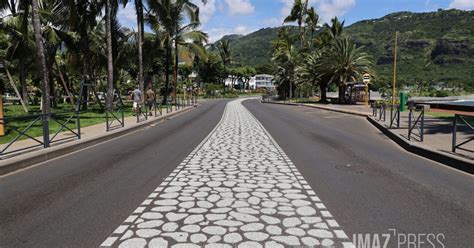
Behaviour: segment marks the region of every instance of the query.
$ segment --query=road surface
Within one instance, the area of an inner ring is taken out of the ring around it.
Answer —
[[[472,176],[405,152],[381,134],[362,118],[302,107],[262,104],[255,100],[247,100],[241,104],[240,100],[229,103],[224,115],[225,101],[210,101],[195,110],[159,124],[146,127],[139,131],[11,175],[0,178],[0,235],[0,247],[89,247],[146,244],[158,246],[191,243],[201,245],[215,242],[249,247],[253,245],[332,245],[343,247],[358,233],[386,234],[393,228],[399,234],[443,234],[438,237],[445,247],[470,247],[474,242],[472,234],[474,215],[474,186]],[[396,246],[396,240],[392,238],[388,246]]]

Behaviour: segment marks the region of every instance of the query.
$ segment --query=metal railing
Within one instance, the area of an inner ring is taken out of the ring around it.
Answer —
[[[393,128],[394,125],[396,125],[396,128],[400,128],[400,106],[398,105],[390,105],[390,124],[389,128]],[[394,110],[395,108],[395,112]]]
[[[386,120],[386,106],[387,105],[383,104],[379,106],[379,120],[380,122],[383,118],[383,122],[387,121]]]
[[[415,107],[410,107],[409,117],[408,122],[408,140],[411,140],[412,136],[417,136],[420,142],[423,142],[424,138],[424,119],[425,111],[424,106],[420,105],[419,105]],[[419,112],[418,116],[417,116],[416,112]],[[417,133],[414,132],[416,129]]]
[[[51,144],[63,141],[75,139],[81,139],[80,124],[80,111],[75,111],[73,112],[64,112],[45,114],[33,114],[29,115],[0,118],[0,123],[7,132],[10,131],[17,133],[10,141],[0,146],[4,146],[0,150],[0,157],[34,149],[35,148],[47,148],[51,146]],[[17,142],[24,139],[33,141],[33,144],[15,148],[13,145]],[[34,128],[37,128],[41,130],[37,137],[31,133]],[[58,129],[50,133],[50,128],[54,124],[58,125]],[[66,136],[63,132],[67,132],[73,135]],[[63,133],[63,137],[58,136]],[[76,127],[71,127],[73,125]]]
[[[106,110],[105,116],[106,120],[106,130],[108,133],[111,129],[112,130],[125,126],[124,117],[124,112],[123,107],[120,107],[116,109],[111,111]]]
[[[474,152],[474,151],[460,147],[474,140],[474,137],[469,138],[461,143],[457,144],[457,133],[458,129],[457,128],[459,124],[467,126],[472,133],[474,129],[473,125],[468,122],[464,117],[468,117],[467,115],[455,114],[455,117],[453,123],[453,127],[452,146],[452,153],[456,152],[456,149],[460,149],[465,151]],[[473,117],[474,116],[470,116],[469,117]]]
[[[158,116],[158,112],[160,117],[161,116],[163,115],[162,105],[162,102],[154,102],[153,109],[155,118],[156,117]]]
[[[372,105],[371,103],[372,112],[372,116],[375,118],[377,118],[377,111],[378,113],[377,109],[378,107],[377,103],[373,103]]]
[[[81,139],[80,116],[80,112],[78,111],[74,111],[76,112],[71,112],[51,113],[49,116],[49,120],[59,125],[60,128],[54,132],[53,136],[49,139],[48,144],[48,148],[51,143],[53,143],[76,138]],[[66,137],[58,139],[56,139],[61,132],[68,130],[70,134],[73,134],[73,136]],[[71,128],[67,126],[72,123],[75,119],[75,129],[78,131],[75,131]]]
[[[135,113],[136,117],[136,121],[137,123],[148,120],[148,110],[147,106],[143,106],[139,105],[137,109],[138,111]],[[142,108],[145,108],[145,111],[142,111]]]
[[[382,121],[382,119],[385,123],[386,119],[386,105],[384,104],[380,104],[374,103],[371,105],[372,111],[372,115],[376,120],[378,117],[378,121]]]

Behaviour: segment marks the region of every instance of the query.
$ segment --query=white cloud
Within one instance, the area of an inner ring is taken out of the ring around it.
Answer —
[[[202,24],[205,25],[208,21],[212,19],[213,16],[216,11],[217,7],[217,0],[207,0],[207,4],[203,4],[201,0],[195,0],[193,1],[199,8],[199,17]]]
[[[135,8],[133,3],[128,3],[125,8],[120,7],[118,12],[117,15],[118,19],[120,20],[121,24],[127,27],[132,29],[136,29],[137,27],[136,13]]]
[[[309,5],[315,7],[317,11],[320,16],[322,22],[329,22],[332,18],[336,16],[340,17],[344,15],[351,9],[355,6],[357,0],[309,0]],[[294,1],[292,0],[279,0],[277,1],[283,4],[281,11],[282,20],[290,14]]]
[[[222,27],[216,28],[212,28],[205,31],[208,33],[209,39],[209,43],[212,43],[217,41],[223,37],[224,36],[233,34],[246,35],[256,30],[247,26],[241,25],[239,25],[232,28]]]
[[[454,0],[450,3],[449,8],[453,8],[466,10],[470,10],[474,9],[474,0]]]
[[[337,16],[339,17],[344,15],[351,9],[355,6],[356,2],[356,0],[320,0],[319,2],[318,0],[317,10],[319,11],[320,17],[323,22],[329,22],[333,17]]]
[[[250,28],[246,26],[242,25],[238,25],[240,26],[236,26],[233,31],[236,34],[244,35],[249,33],[250,32]]]
[[[225,0],[228,6],[229,11],[231,15],[246,15],[250,14],[254,12],[255,8],[251,3],[250,0]]]
[[[262,23],[264,26],[269,27],[274,27],[281,26],[282,22],[282,20],[274,17],[272,18],[268,18],[263,20]]]

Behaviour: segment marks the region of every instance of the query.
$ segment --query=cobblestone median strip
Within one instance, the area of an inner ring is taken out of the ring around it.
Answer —
[[[101,245],[101,247],[260,247],[282,247],[295,246],[312,247],[317,246],[354,247],[347,236],[310,186],[288,157],[253,115],[240,103],[244,100],[240,99],[229,103],[220,122],[204,141],[193,150],[188,156]]]

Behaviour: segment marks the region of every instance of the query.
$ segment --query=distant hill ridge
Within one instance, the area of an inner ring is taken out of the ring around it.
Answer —
[[[399,81],[407,83],[412,83],[419,80],[442,82],[455,85],[463,85],[474,89],[474,11],[463,11],[455,9],[424,13],[402,12],[393,13],[377,19],[359,21],[345,28],[344,34],[352,37],[356,43],[372,56],[375,64],[379,83],[389,82],[392,74],[393,52],[393,35],[395,31],[399,31]],[[277,31],[283,27],[265,28],[246,35],[226,35],[222,39],[231,40],[231,50],[236,56],[236,61],[241,64],[253,66],[270,62],[272,53],[271,41],[277,38]],[[297,32],[297,27],[291,26],[292,32]]]

